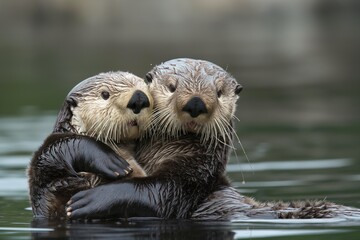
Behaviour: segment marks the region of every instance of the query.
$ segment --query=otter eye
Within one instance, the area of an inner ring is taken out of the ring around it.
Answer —
[[[102,91],[101,93],[101,97],[105,100],[106,100],[110,97],[110,93],[107,91]]]
[[[168,87],[171,93],[172,91],[172,93],[175,92],[176,88],[176,86],[172,84],[171,83]]]
[[[153,79],[153,75],[151,73],[147,73],[145,77],[147,82],[147,83],[151,83]]]
[[[234,93],[238,95],[242,90],[244,88],[242,86],[238,84],[236,87],[234,92],[236,92]]]
[[[217,92],[217,97],[220,98],[222,94],[222,92],[223,91],[219,90]]]

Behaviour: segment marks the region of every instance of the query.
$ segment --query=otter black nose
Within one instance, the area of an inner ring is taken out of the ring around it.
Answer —
[[[135,114],[139,114],[142,109],[150,106],[150,103],[148,97],[142,91],[138,90],[137,91],[136,90],[128,103],[127,108],[132,109]]]
[[[187,112],[189,113],[191,117],[195,118],[201,114],[205,113],[209,112],[208,111],[205,104],[200,97],[194,97],[183,107],[182,111]]]

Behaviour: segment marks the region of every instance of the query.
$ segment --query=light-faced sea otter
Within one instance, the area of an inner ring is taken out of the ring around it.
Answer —
[[[134,156],[134,142],[144,130],[150,121],[153,104],[152,98],[144,80],[132,74],[124,72],[111,72],[100,74],[82,81],[69,92],[58,115],[53,132],[44,142],[42,146],[35,152],[28,168],[29,185],[31,205],[35,216],[48,218],[65,217],[65,204],[73,194],[81,190],[91,188],[100,184],[126,176],[135,176],[140,177],[146,175],[142,168],[136,163]]]

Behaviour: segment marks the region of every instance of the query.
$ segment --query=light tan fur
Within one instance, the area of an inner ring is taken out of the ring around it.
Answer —
[[[134,157],[132,141],[140,137],[141,133],[148,127],[151,117],[153,105],[153,100],[146,84],[144,80],[130,73],[116,72],[111,72],[107,73],[102,73],[96,76],[98,80],[95,84],[91,84],[91,88],[86,91],[80,91],[77,106],[71,108],[73,115],[71,120],[71,124],[79,134],[91,136],[107,144],[122,157],[128,161],[133,171],[131,176],[146,176],[145,172],[137,163]],[[136,114],[127,107],[128,102],[136,90],[140,90],[146,94],[150,102],[150,107],[143,109],[140,113]],[[106,90],[109,94],[109,98],[105,100],[100,94]]]
[[[190,69],[185,65],[182,67],[180,62],[174,69],[170,69],[169,73],[165,72],[161,72],[161,81],[156,77],[157,71],[155,67],[154,81],[149,85],[151,94],[153,95],[156,107],[154,117],[154,125],[158,127],[157,132],[165,136],[175,136],[181,132],[189,132],[198,133],[203,136],[202,141],[213,147],[217,142],[230,137],[232,134],[236,134],[230,123],[234,117],[238,95],[233,91],[238,84],[234,78],[218,67],[205,61],[200,61],[196,63],[189,62]],[[186,112],[182,110],[188,101],[194,97],[200,97],[205,104],[208,112],[197,117],[193,118]],[[171,92],[172,87],[176,87],[176,91]],[[194,64],[198,65],[194,69]]]

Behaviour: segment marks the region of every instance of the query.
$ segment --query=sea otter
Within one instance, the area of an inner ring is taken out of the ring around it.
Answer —
[[[141,178],[135,178],[113,182],[75,194],[68,203],[67,213],[71,219],[86,218],[102,218],[147,216],[165,218],[189,218],[203,200],[221,186],[228,185],[224,172],[229,153],[229,147],[232,143],[232,121],[236,107],[236,102],[242,87],[232,76],[220,67],[208,61],[188,59],[176,59],[157,66],[146,75],[150,91],[154,99],[155,110],[151,126],[144,138],[137,143],[136,152],[136,160],[149,176]]]
[[[35,152],[28,168],[30,196],[33,212],[36,217],[45,217],[49,218],[65,216],[65,204],[73,194],[81,190],[87,189],[108,181],[117,179],[127,175],[140,177],[146,175],[142,168],[136,163],[134,156],[134,142],[148,125],[153,107],[153,101],[147,86],[144,80],[132,74],[124,72],[108,72],[91,77],[81,82],[69,92],[59,113],[53,131],[40,148]]]
[[[148,176],[144,178],[136,178],[117,181],[75,194],[68,203],[67,213],[71,219],[92,218],[142,217],[177,218],[188,218],[198,220],[225,220],[259,218],[319,218],[341,216],[360,216],[360,210],[323,201],[303,201],[288,203],[277,202],[273,203],[264,203],[258,202],[251,198],[240,194],[231,186],[225,175],[224,170],[232,142],[233,129],[232,124],[237,99],[242,87],[233,77],[220,67],[207,61],[190,59],[176,59],[164,63],[157,66],[146,75],[150,90],[154,98],[155,111],[151,127],[146,136],[137,143],[136,158],[141,167],[147,172]]]

